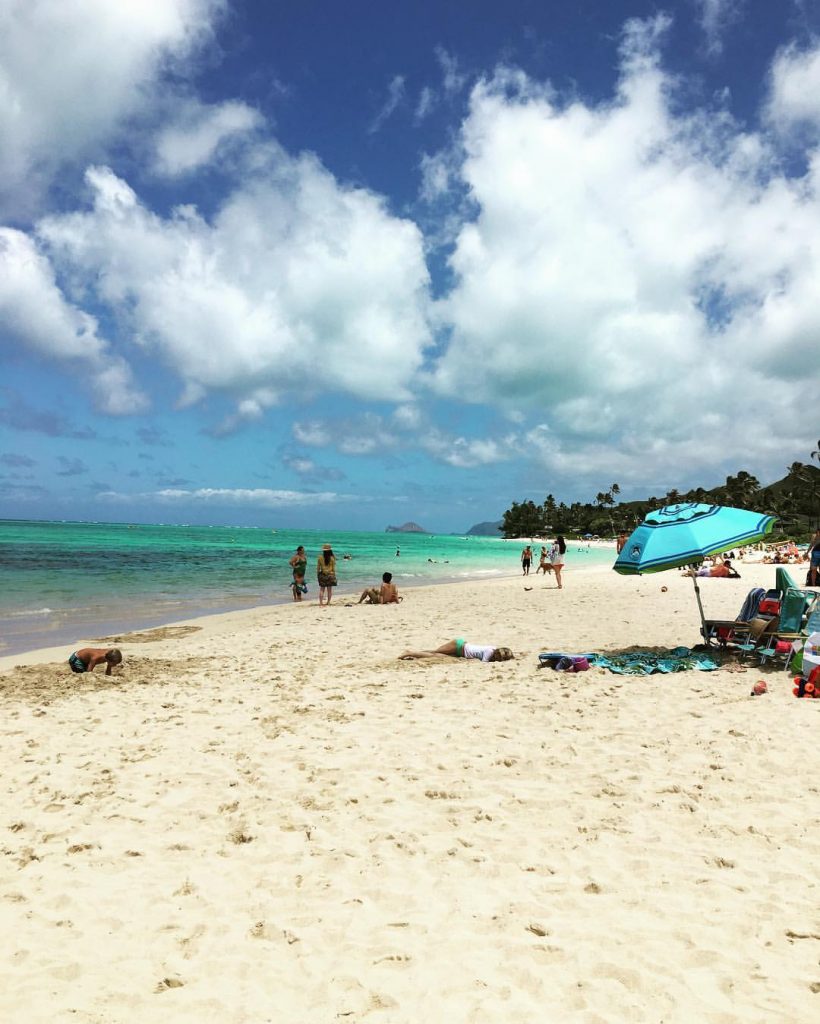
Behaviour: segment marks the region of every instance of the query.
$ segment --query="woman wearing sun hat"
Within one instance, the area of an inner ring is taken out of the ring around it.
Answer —
[[[319,606],[329,605],[332,597],[332,588],[337,585],[336,572],[336,560],[330,544],[322,545],[322,550],[317,561],[317,577],[319,589]]]

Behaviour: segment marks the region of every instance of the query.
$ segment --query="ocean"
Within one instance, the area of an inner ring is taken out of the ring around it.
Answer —
[[[364,587],[379,584],[383,571],[391,571],[400,590],[415,585],[519,575],[521,543],[492,538],[449,535],[280,530],[261,528],[0,520],[0,564],[3,584],[0,594],[0,654],[4,655],[168,623],[207,614],[291,601],[289,560],[298,544],[304,544],[308,555],[307,601],[317,599],[315,564],[323,543],[330,543],[336,555],[338,583],[333,601],[356,599]],[[567,567],[613,563],[614,551],[568,542]]]

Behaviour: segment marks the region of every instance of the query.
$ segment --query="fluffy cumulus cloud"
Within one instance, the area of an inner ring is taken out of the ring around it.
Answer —
[[[420,230],[411,222],[392,216],[378,197],[363,189],[342,187],[312,156],[293,158],[270,146],[262,166],[249,173],[209,221],[191,207],[179,207],[166,219],[144,207],[130,186],[105,167],[92,168],[86,173],[93,204],[89,210],[43,219],[37,233],[70,288],[110,309],[141,347],[179,376],[183,405],[215,390],[235,397],[237,411],[219,428],[226,433],[243,421],[257,419],[286,392],[341,392],[365,399],[405,398],[431,340],[426,315],[428,279]]]
[[[108,343],[100,334],[97,320],[67,301],[56,283],[52,267],[28,235],[12,229],[0,228],[0,322],[3,326],[0,343],[25,348],[36,355],[72,368],[91,392],[91,400],[99,409],[112,414],[134,413],[146,407],[146,399],[134,383],[130,369],[124,360],[110,351]]]
[[[158,174],[172,177],[190,173],[212,161],[220,149],[225,149],[242,141],[263,125],[263,119],[257,111],[238,101],[229,101],[209,107],[189,99],[176,111],[172,122],[164,126],[157,134],[155,168]]]
[[[387,418],[371,413],[365,413],[355,417],[326,421],[295,422],[292,429],[295,440],[308,447],[332,448],[346,455],[358,456],[419,449],[429,455],[437,462],[457,468],[470,468],[508,461],[520,454],[522,438],[513,431],[499,438],[470,438],[449,433],[438,428],[415,406],[398,406],[392,416]]]
[[[668,21],[630,22],[623,38],[621,79],[614,101],[594,106],[575,98],[563,104],[549,89],[517,72],[502,70],[475,88],[462,137],[461,183],[476,211],[458,230],[450,261],[455,283],[436,311],[452,336],[432,374],[432,384],[444,394],[537,414],[541,422],[529,449],[552,469],[617,465],[624,478],[670,464],[680,468],[745,457],[752,436],[756,450],[792,450],[803,433],[803,396],[817,389],[820,307],[815,300],[820,278],[820,154],[809,153],[808,170],[799,180],[784,176],[770,136],[743,132],[724,111],[676,113],[675,81],[665,74],[657,52]]]
[[[61,167],[97,154],[100,146],[113,140],[127,122],[155,117],[169,96],[161,87],[170,71],[184,76],[188,62],[212,36],[214,23],[226,5],[225,0],[6,0],[0,6],[0,182],[0,209],[19,213],[21,206],[34,203],[39,192]]]
[[[820,128],[820,46],[803,50],[790,46],[779,52],[773,64],[771,74],[771,92],[768,110],[769,117],[775,128],[782,130],[811,127],[817,132]]]

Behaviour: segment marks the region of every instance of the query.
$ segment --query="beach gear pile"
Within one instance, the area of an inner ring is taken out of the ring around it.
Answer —
[[[795,676],[793,680],[794,685],[793,690],[794,696],[800,698],[820,698],[820,632],[814,632],[806,639],[802,652],[802,660],[800,674]]]
[[[813,669],[808,678],[802,676],[795,676],[793,682],[794,682],[793,693],[795,697],[802,698],[820,698],[820,668]]]

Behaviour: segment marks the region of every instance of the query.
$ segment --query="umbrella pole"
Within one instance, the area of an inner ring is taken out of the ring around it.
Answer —
[[[710,646],[703,607],[700,594],[700,590],[696,577],[697,566],[691,566],[693,583],[702,625],[701,631],[703,639],[706,645]]]

